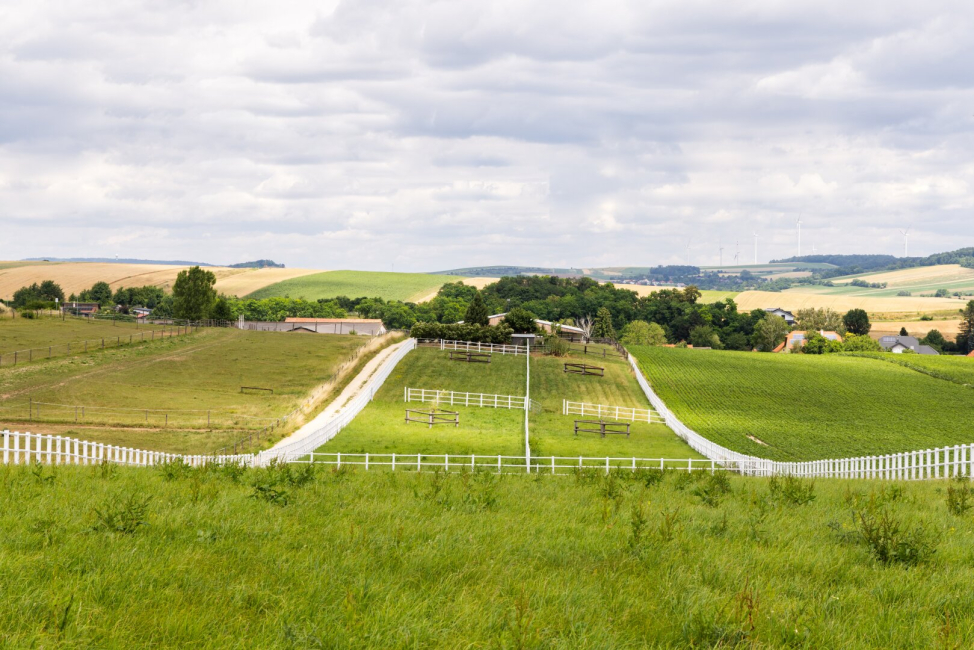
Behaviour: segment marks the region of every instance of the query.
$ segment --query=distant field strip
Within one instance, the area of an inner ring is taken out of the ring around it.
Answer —
[[[585,417],[593,416],[601,418],[605,417],[617,420],[623,420],[645,422],[650,423],[663,421],[654,410],[595,404],[590,404],[565,400],[563,404],[563,415],[579,415]]]
[[[445,283],[456,282],[463,279],[457,276],[435,275],[416,273],[403,273],[352,271],[330,271],[317,273],[270,284],[251,293],[245,297],[257,299],[286,296],[311,300],[326,299],[344,296],[352,298],[363,297],[378,297],[389,300],[414,301],[436,291]]]
[[[843,312],[853,309],[860,308],[872,313],[883,312],[923,312],[939,310],[955,310],[963,307],[963,303],[956,299],[924,297],[878,297],[804,293],[790,290],[782,292],[744,291],[734,299],[741,311],[777,307],[793,311],[806,308],[829,308]]]
[[[535,405],[540,409],[540,404],[523,396],[519,396],[461,392],[445,390],[416,389],[406,387],[404,391],[404,401],[409,402],[434,403],[445,405],[452,405],[473,406],[494,408],[517,409],[524,410],[528,404]]]

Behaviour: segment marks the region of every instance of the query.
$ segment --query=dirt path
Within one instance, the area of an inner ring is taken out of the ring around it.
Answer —
[[[349,401],[358,396],[367,382],[383,364],[409,340],[407,339],[386,348],[369,361],[362,370],[328,406],[312,420],[305,424],[292,434],[276,443],[272,449],[273,450],[309,436],[322,427],[338,413]]]

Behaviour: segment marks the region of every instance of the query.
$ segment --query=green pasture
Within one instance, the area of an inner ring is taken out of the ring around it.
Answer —
[[[460,412],[460,426],[440,425],[429,426],[405,421],[404,387],[490,394],[524,396],[526,375],[525,357],[495,354],[490,364],[450,361],[448,352],[430,348],[417,348],[403,359],[377,394],[375,400],[347,427],[332,440],[317,450],[323,453],[472,454],[524,456],[524,411],[440,404],[440,408]],[[577,355],[561,358],[533,354],[531,361],[531,398],[543,404],[543,412],[528,415],[532,455],[662,458],[701,458],[662,424],[632,423],[630,437],[611,435],[605,438],[589,433],[574,434],[574,421],[580,417],[562,415],[562,400],[642,408],[650,407],[627,363],[621,359]],[[605,367],[605,377],[591,377],[564,373],[565,361],[586,363]],[[409,407],[415,409],[430,408],[429,404],[411,403]]]
[[[891,363],[840,355],[811,356],[643,347],[631,348],[655,391],[686,425],[713,441],[740,452],[777,460],[812,460],[892,453],[972,442],[970,422],[974,414],[974,394],[970,389]]]
[[[371,272],[361,271],[328,271],[283,281],[268,286],[248,295],[247,298],[260,299],[286,296],[311,300],[332,298],[345,295],[351,298],[364,297],[378,297],[388,300],[412,301],[434,292],[445,283],[456,282],[463,278],[454,276],[413,273]]]
[[[46,354],[48,347],[55,346],[54,356],[67,354],[67,344],[72,344],[72,353],[83,351],[83,341],[99,341],[105,337],[107,345],[115,345],[117,337],[121,337],[126,343],[132,335],[137,341],[143,332],[165,329],[161,326],[123,322],[117,322],[70,317],[63,320],[59,317],[47,316],[33,319],[20,317],[12,319],[0,319],[0,354],[6,355],[15,351],[31,349],[39,350]],[[25,357],[18,359],[18,363],[25,361]],[[2,366],[9,362],[4,358]]]
[[[4,586],[0,635],[6,647],[107,648],[785,648],[876,649],[899,648],[965,648],[974,645],[972,514],[952,515],[946,506],[946,482],[903,484],[818,480],[803,497],[765,480],[732,476],[724,484],[705,473],[595,472],[559,476],[336,471],[325,468],[216,469],[0,466],[0,578]],[[869,544],[862,525],[881,517],[897,528],[890,541],[897,554],[884,562],[882,540]]]
[[[211,432],[225,430],[236,432],[257,430],[293,410],[307,398],[312,389],[330,379],[341,364],[369,339],[365,337],[240,331],[235,329],[203,329],[182,337],[35,363],[22,367],[0,369],[0,427],[43,432],[46,424],[67,435],[84,438],[106,428],[115,428],[111,442],[147,449],[174,451],[170,444],[182,451],[208,452],[231,436]],[[264,388],[269,390],[241,392],[242,387]],[[191,445],[184,436],[190,430],[194,432]]]
[[[974,358],[966,356],[897,354],[877,352],[879,353],[856,353],[855,356],[874,359],[903,366],[931,376],[937,378],[963,385],[974,386]]]

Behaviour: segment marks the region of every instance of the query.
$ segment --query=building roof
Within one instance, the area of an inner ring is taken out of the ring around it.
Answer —
[[[791,311],[778,307],[772,308],[764,308],[764,311],[771,313],[775,313],[779,312],[788,314],[793,315]]]
[[[347,324],[381,324],[381,319],[368,319],[346,318],[315,318],[293,317],[287,317],[284,322],[289,323],[324,323]]]
[[[580,334],[584,334],[584,330],[580,328],[573,326],[562,324],[553,323],[550,321],[539,319],[535,319],[535,322],[540,325],[550,327],[557,325],[564,331],[576,333]],[[506,312],[488,316],[488,319],[491,320],[504,317],[508,314]],[[458,324],[461,324],[465,321],[459,321]]]

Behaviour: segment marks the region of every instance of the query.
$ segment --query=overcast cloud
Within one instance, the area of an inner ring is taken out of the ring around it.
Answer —
[[[153,1],[38,1],[0,3],[0,258],[110,256],[230,262],[269,257],[295,267],[423,271],[486,264],[616,266],[681,262],[689,238],[692,264],[717,264],[719,240],[729,265],[739,241],[742,262],[753,260],[753,232],[757,231],[759,260],[796,254],[795,219],[803,214],[803,252],[902,253],[901,228],[911,227],[910,254],[925,254],[974,244],[974,37],[974,4],[959,2],[810,2],[496,1],[358,0],[337,2]]]

